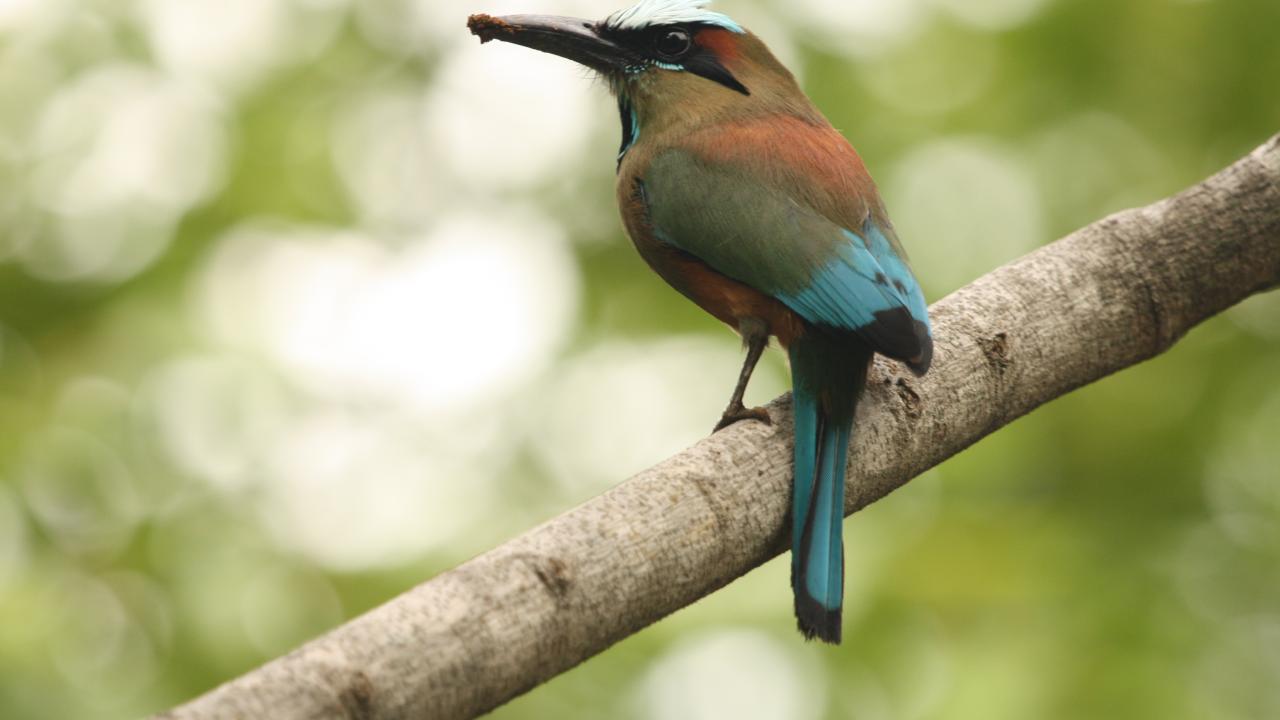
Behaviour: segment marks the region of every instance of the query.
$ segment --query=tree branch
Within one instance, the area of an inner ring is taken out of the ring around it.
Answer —
[[[791,474],[790,400],[785,396],[771,403],[775,426],[739,423],[545,524],[398,597],[295,651],[168,713],[167,718],[462,718],[485,712],[551,678],[643,627],[708,594],[785,550]],[[864,507],[1013,420],[1064,393],[1165,351],[1196,324],[1257,292],[1280,285],[1280,142],[1280,135],[1227,169],[1173,198],[1106,218],[978,279],[931,307],[938,343],[932,372],[917,380],[892,363],[877,362],[858,413],[845,512]]]

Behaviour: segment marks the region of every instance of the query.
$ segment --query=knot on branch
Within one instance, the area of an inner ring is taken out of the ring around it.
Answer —
[[[354,720],[369,720],[375,717],[373,705],[374,687],[368,676],[363,671],[356,671],[348,682],[339,693],[339,701],[342,706],[344,717]]]
[[[989,337],[980,337],[976,340],[989,365],[997,376],[1003,376],[1005,372],[1011,365],[1012,361],[1009,355],[1008,336],[1006,332],[998,332]]]
[[[537,579],[558,607],[566,604],[569,592],[572,586],[572,579],[567,565],[559,558],[530,554],[523,554],[516,557],[531,569]]]

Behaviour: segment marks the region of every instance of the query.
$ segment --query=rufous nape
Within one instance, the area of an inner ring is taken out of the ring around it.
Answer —
[[[622,128],[615,189],[623,223],[642,258],[672,287],[742,335],[747,354],[740,377],[716,430],[741,420],[771,421],[766,409],[744,407],[743,396],[750,377],[771,336],[788,352],[792,374],[795,436],[791,575],[799,630],[807,637],[840,642],[844,576],[842,533],[847,455],[855,411],[875,352],[902,362],[919,376],[929,369],[933,346],[926,304],[873,181],[856,151],[804,94],[793,77],[758,37],[724,14],[708,10],[706,0],[643,0],[600,21],[541,15],[471,16],[467,25],[482,41],[499,40],[562,56],[598,72],[616,97]]]

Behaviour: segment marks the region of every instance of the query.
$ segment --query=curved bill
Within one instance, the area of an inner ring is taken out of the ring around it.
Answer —
[[[596,23],[574,18],[544,15],[513,15],[496,17],[485,14],[475,14],[468,17],[468,28],[484,42],[498,40],[516,44],[567,58],[599,72],[620,71],[642,60],[632,51],[616,43],[598,32]]]

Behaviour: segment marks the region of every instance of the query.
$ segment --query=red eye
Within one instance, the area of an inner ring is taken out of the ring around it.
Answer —
[[[692,46],[692,39],[688,32],[682,29],[672,29],[658,35],[655,44],[655,50],[659,56],[668,59],[676,59],[688,52]]]

